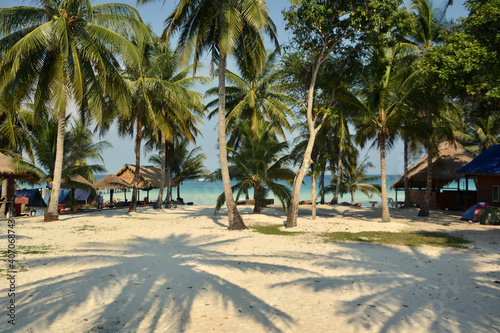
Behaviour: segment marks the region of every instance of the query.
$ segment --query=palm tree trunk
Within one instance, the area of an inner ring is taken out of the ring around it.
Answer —
[[[404,173],[403,177],[404,185],[405,198],[405,202],[404,206],[407,208],[412,207],[412,203],[411,201],[409,185],[408,172],[408,143],[406,139],[404,142]]]
[[[131,204],[130,204],[128,212],[136,212],[138,198],[138,185],[140,177],[140,157],[142,137],[142,122],[143,112],[141,107],[138,108],[136,135],[135,146],[136,161],[135,164],[135,170],[133,182],[133,188]]]
[[[52,184],[51,194],[49,198],[49,203],[46,211],[44,215],[44,221],[49,222],[59,220],[58,216],[59,216],[58,206],[60,187],[62,174],[64,151],[65,124],[66,117],[65,112],[59,112],[58,123],[58,129],[56,145],[56,154],[54,170],[54,174]]]
[[[351,205],[354,205],[355,203],[355,191],[350,191],[351,193]]]
[[[166,161],[167,173],[166,178],[167,176],[167,195],[166,200],[167,204],[171,202],[172,200],[172,175],[173,153],[173,146],[172,142],[166,142]]]
[[[382,203],[382,222],[391,222],[388,204],[387,190],[386,177],[385,145],[385,141],[386,137],[383,133],[379,133],[380,156],[381,170],[381,181]]]
[[[7,195],[8,179],[6,178],[5,177],[2,181],[2,186],[1,197],[2,201],[7,201]],[[5,215],[6,205],[7,204],[3,203],[1,204],[0,205],[0,217],[2,217]]]
[[[228,166],[227,155],[225,117],[225,81],[226,59],[226,55],[224,52],[220,52],[219,59],[219,83],[218,87],[219,93],[218,124],[219,153],[220,155],[221,171],[224,190],[228,215],[228,222],[231,230],[238,230],[247,229],[236,207],[232,191]]]
[[[431,147],[429,147],[428,152],[428,162],[427,171],[426,186],[426,190],[424,194],[423,201],[419,211],[418,216],[429,216],[430,208],[430,195],[432,188],[432,164],[433,152]]]
[[[316,178],[314,174],[313,173],[311,177],[312,179],[312,214],[311,219],[314,220],[316,219]]]
[[[321,204],[325,204],[325,181],[324,183],[325,176],[325,172],[321,172],[320,177],[320,202]]]
[[[341,183],[342,179],[342,164],[343,154],[343,150],[342,146],[339,146],[339,154],[337,164],[337,178],[335,192],[334,197],[331,203],[338,204],[338,199],[340,192]]]
[[[166,154],[166,146],[165,141],[166,141],[164,133],[162,133],[161,136],[161,174],[160,187],[156,204],[154,208],[158,209],[162,208],[163,198],[163,194],[165,187],[165,182],[166,178],[165,174]]]
[[[430,206],[430,198],[432,187],[432,160],[434,155],[433,144],[432,139],[433,135],[430,135],[428,143],[428,162],[426,184],[426,190],[424,194],[423,201],[419,211],[418,216],[429,216]],[[432,109],[428,104],[426,108],[427,113],[426,115],[428,127],[433,130],[432,123]]]
[[[255,200],[253,214],[260,214],[261,212],[261,192],[259,188],[260,187],[254,187],[254,202]]]

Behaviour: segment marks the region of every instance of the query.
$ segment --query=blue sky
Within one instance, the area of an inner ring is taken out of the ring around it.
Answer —
[[[115,173],[127,163],[131,164],[135,163],[134,145],[132,137],[120,138],[113,129],[100,139],[110,142],[114,147],[104,152],[105,166],[109,173]],[[137,8],[146,23],[150,23],[156,33],[160,34],[163,29],[163,21],[172,11],[179,0],[160,0],[146,5],[136,6],[136,0],[94,0],[94,4],[117,2],[125,3]],[[203,151],[207,156],[206,165],[209,170],[213,171],[219,167],[219,161],[218,157],[216,119],[209,121],[206,118],[200,128],[203,136],[198,138],[196,144],[202,147]],[[290,5],[288,0],[268,0],[267,3],[270,9],[270,14],[277,27],[279,40],[282,44],[288,42],[288,35],[284,28],[284,22],[281,12]],[[401,174],[403,170],[403,149],[402,144],[398,144],[387,154],[387,174]],[[361,153],[361,158],[368,156],[375,167],[368,172],[375,174],[380,173],[379,151],[375,148],[364,148]],[[455,19],[466,16],[467,12],[463,6],[464,0],[455,1],[453,6],[448,10],[447,17]],[[0,7],[9,7],[23,5],[31,5],[32,0],[0,0]],[[147,165],[148,156],[143,153],[141,155],[141,165]],[[208,66],[210,58],[201,59]],[[445,2],[433,0],[439,5]],[[208,75],[202,71],[197,75]],[[292,136],[286,138],[291,142]]]

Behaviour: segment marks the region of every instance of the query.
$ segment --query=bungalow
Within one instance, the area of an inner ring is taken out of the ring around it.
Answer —
[[[500,206],[500,145],[494,145],[479,155],[469,163],[456,171],[457,173],[464,174],[466,178],[474,178],[476,183],[477,193],[477,202],[486,202],[491,205],[496,206]]]

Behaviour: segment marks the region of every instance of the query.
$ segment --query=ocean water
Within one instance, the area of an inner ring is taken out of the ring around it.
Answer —
[[[186,180],[180,184],[180,197],[186,202],[192,202],[196,205],[211,206],[215,206],[217,198],[223,191],[223,186],[222,181],[207,182],[192,180]],[[355,203],[361,202],[363,206],[367,206],[372,207],[370,201],[377,201],[377,205],[381,204],[381,197],[375,194],[370,198],[358,190],[355,194]],[[312,181],[311,177],[306,176],[301,187],[300,200],[311,200]],[[389,188],[399,177],[395,175],[387,175],[387,184],[388,198],[396,199],[396,191]],[[148,191],[150,192],[139,190],[139,199],[142,200],[149,196],[150,201],[156,200],[159,193],[158,189]],[[123,201],[126,197],[129,201],[132,196],[132,190],[125,192],[114,192],[113,198],[119,198]],[[347,194],[339,198],[339,202],[347,201],[351,203],[351,195]],[[398,201],[404,201],[404,191],[398,191],[397,198]],[[325,195],[325,201],[330,202],[333,197],[333,193],[329,193]],[[109,202],[109,191],[103,191],[104,200]],[[320,201],[319,192],[319,180],[316,181],[317,191],[317,201]],[[173,199],[177,198],[177,188],[174,188],[172,194]],[[276,204],[280,204],[277,198],[270,194],[269,199],[274,199]],[[329,183],[330,176],[325,176],[325,182]],[[99,180],[104,177],[99,175],[95,177]],[[250,198],[253,198],[253,193],[249,192]],[[166,197],[166,189],[163,195],[164,200]],[[244,195],[238,200],[244,200]],[[380,184],[380,180],[378,180],[376,183]],[[293,186],[289,185],[290,190]]]

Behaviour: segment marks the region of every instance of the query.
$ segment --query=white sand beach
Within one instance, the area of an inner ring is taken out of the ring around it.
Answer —
[[[500,332],[500,227],[470,224],[444,211],[432,211],[430,218],[417,218],[417,210],[391,209],[392,223],[380,223],[380,208],[319,206],[317,221],[310,220],[310,207],[301,207],[296,236],[263,235],[252,230],[228,231],[226,214],[213,215],[213,207],[179,206],[175,209],[140,208],[137,213],[129,214],[123,209],[61,216],[58,222],[44,223],[41,216],[18,219],[15,227],[16,247],[19,252],[45,248],[46,253],[17,253],[18,264],[24,267],[15,277],[16,297],[15,326],[7,323],[9,280],[1,282],[2,317],[0,331],[5,332],[319,332]],[[325,243],[320,233],[330,231],[442,231],[474,241],[468,248],[411,247],[361,243]],[[286,217],[279,208],[266,208],[261,215],[251,215],[252,207],[239,207],[246,224],[283,224]],[[7,250],[7,221],[0,221],[0,249]]]

